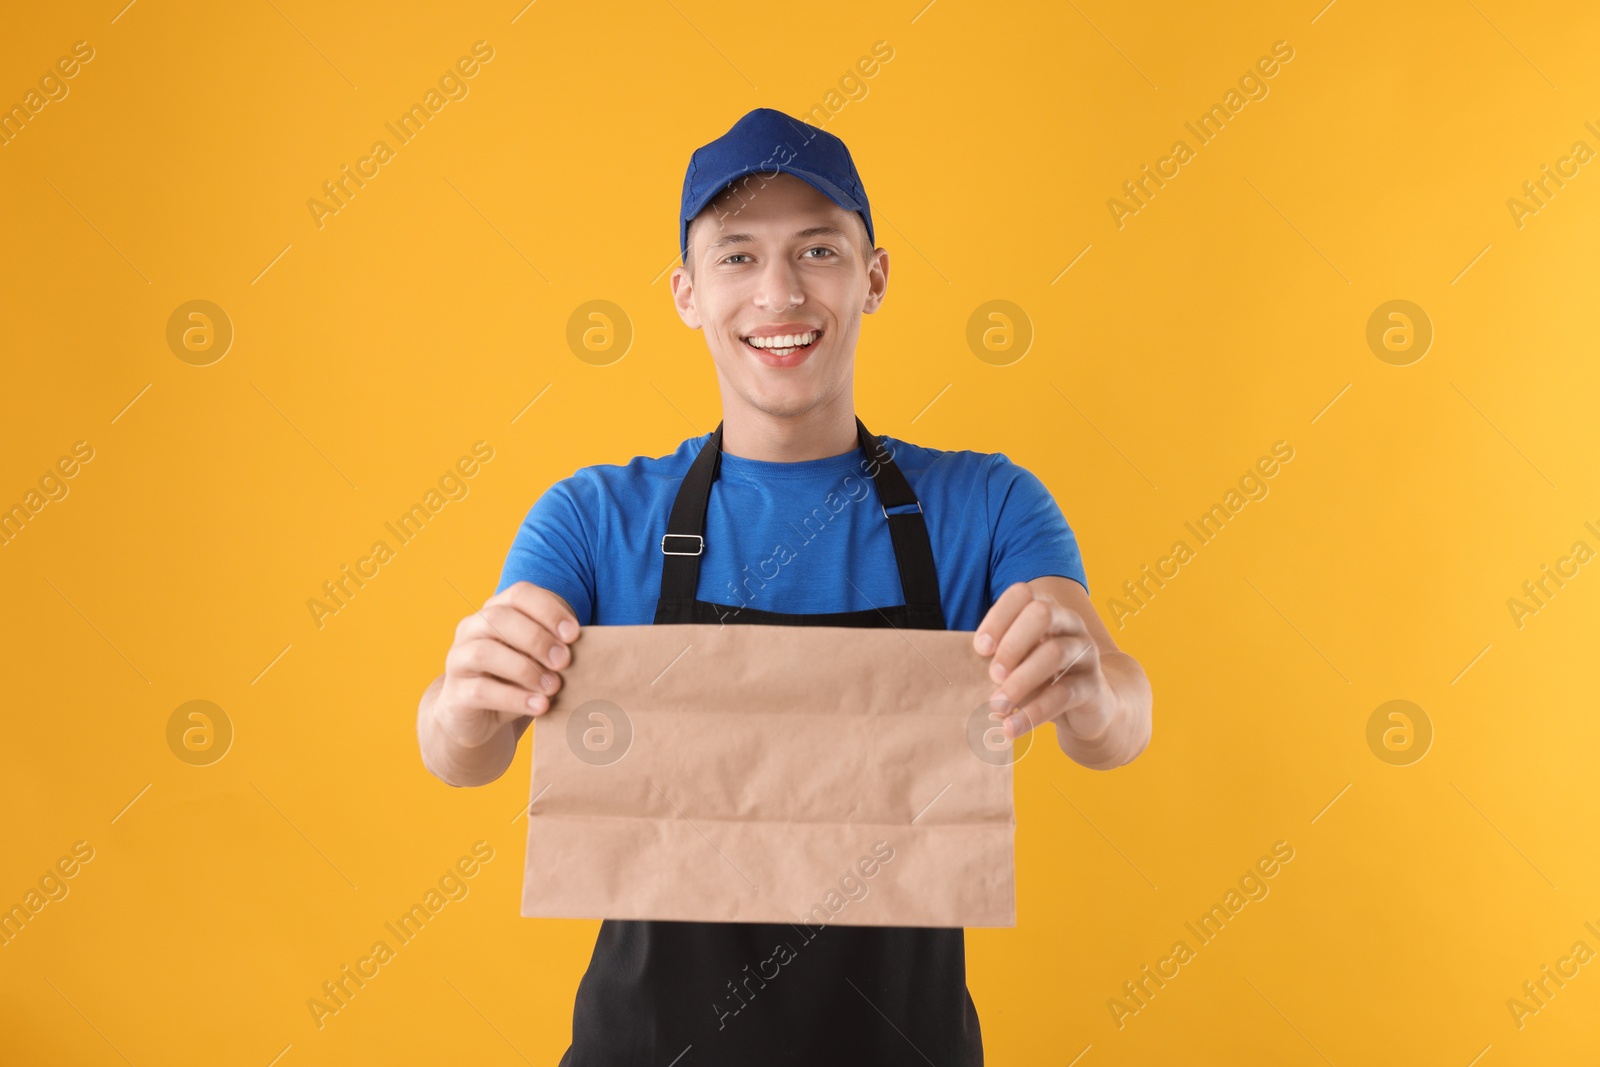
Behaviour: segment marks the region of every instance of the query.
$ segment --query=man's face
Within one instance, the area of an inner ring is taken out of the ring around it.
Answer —
[[[671,281],[675,305],[687,326],[703,330],[722,385],[725,405],[736,398],[772,416],[800,416],[850,390],[861,316],[879,308],[887,286],[888,252],[865,249],[865,228],[858,214],[844,210],[804,180],[781,173],[773,177],[758,175],[739,181],[712,201],[691,226],[689,253],[694,276],[684,267],[674,268]],[[773,335],[798,335],[806,344],[774,349]]]

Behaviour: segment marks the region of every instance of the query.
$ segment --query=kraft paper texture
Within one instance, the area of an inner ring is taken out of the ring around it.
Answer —
[[[571,647],[574,657],[550,711],[536,719],[522,912],[523,916],[889,926],[1015,926],[1012,746],[990,716],[988,660],[972,650],[970,631],[792,626],[691,624],[588,627]]]

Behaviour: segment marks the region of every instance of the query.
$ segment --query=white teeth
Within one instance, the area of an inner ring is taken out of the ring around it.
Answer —
[[[818,331],[813,331],[800,335],[783,335],[762,338],[752,337],[745,340],[753,346],[769,350],[792,349],[805,346],[815,341],[818,335]]]

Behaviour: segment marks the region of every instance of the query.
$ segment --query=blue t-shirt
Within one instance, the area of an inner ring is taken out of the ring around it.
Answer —
[[[860,446],[838,456],[795,462],[762,461],[724,453],[709,498],[697,599],[767,611],[804,614],[866,610],[904,603],[889,529],[869,474],[870,464]],[[527,513],[508,554],[496,592],[522,580],[557,593],[571,605],[581,625],[651,624],[654,620],[663,566],[661,541],[677,491],[692,462],[712,435],[685,439],[671,455],[584,467],[549,487]],[[974,631],[998,595],[1012,583],[1058,574],[1088,586],[1076,537],[1041,480],[1003,454],[931,449],[878,435],[920,501],[931,541],[947,627]]]

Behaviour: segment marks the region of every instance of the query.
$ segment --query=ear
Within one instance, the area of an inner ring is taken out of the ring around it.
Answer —
[[[677,266],[672,271],[669,279],[674,305],[681,319],[690,329],[700,329],[702,325],[694,299],[694,283],[685,267]]]
[[[864,315],[874,313],[881,305],[886,295],[889,266],[889,254],[886,249],[876,248],[872,254],[868,271],[868,291],[863,308]]]

